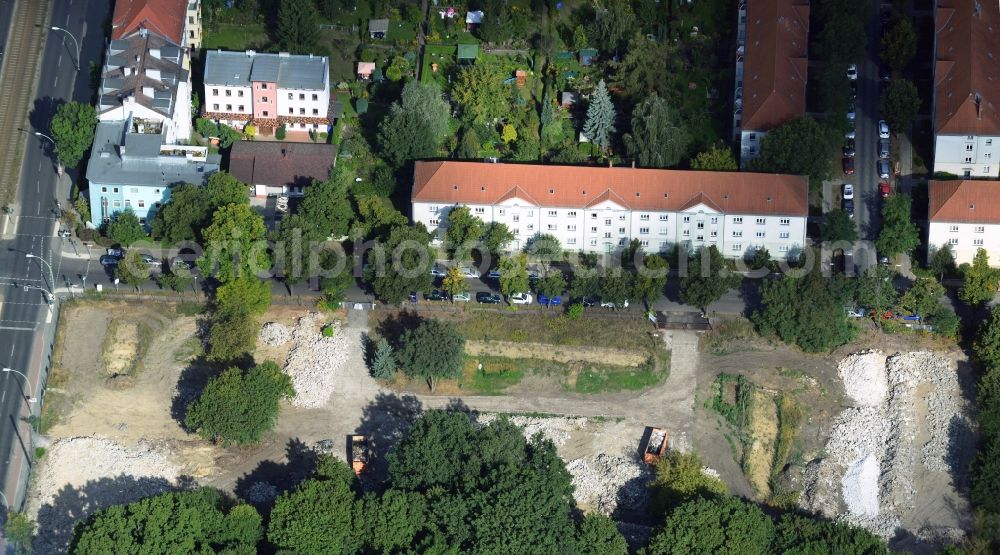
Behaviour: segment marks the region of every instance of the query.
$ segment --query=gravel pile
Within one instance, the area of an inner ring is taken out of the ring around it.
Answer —
[[[838,366],[838,372],[844,383],[846,394],[860,406],[876,406],[885,401],[888,391],[885,355],[879,351],[867,351],[851,355],[842,360]]]
[[[966,461],[960,460],[960,454],[970,451],[974,442],[974,425],[968,416],[969,407],[961,395],[958,374],[947,359],[927,353],[918,353],[923,355],[923,372],[925,377],[933,386],[933,390],[928,397],[928,415],[927,419],[930,439],[922,448],[922,463],[929,470],[948,472],[963,465]]]
[[[269,346],[275,347],[283,345],[292,340],[292,330],[288,327],[280,323],[274,322],[268,322],[262,327],[259,338],[261,342]]]
[[[348,358],[351,345],[346,333],[342,332],[339,322],[333,323],[333,337],[323,337],[319,330],[320,315],[315,312],[302,317],[291,333],[292,348],[286,361],[285,372],[291,376],[296,395],[292,401],[293,405],[306,408],[316,408],[325,406],[333,392],[337,377]]]
[[[850,464],[842,479],[842,493],[848,510],[851,515],[873,517],[879,514],[879,486],[880,468],[878,460],[872,454]]]
[[[575,489],[575,497],[578,503],[589,505],[602,514],[613,515],[618,509],[629,510],[640,510],[645,508],[649,501],[648,485],[654,475],[652,469],[633,456],[599,453],[591,457],[576,459],[567,463],[567,469],[573,477],[572,483]]]
[[[74,437],[56,440],[47,449],[44,457],[36,469],[33,487],[34,493],[28,500],[27,511],[37,523],[39,533],[32,545],[37,553],[57,553],[66,552],[76,522],[97,511],[113,505],[129,503],[170,490],[182,470],[170,461],[165,453],[144,441],[133,447],[127,447],[110,440],[94,437]]]
[[[507,415],[508,420],[514,424],[523,428],[525,437],[530,438],[537,433],[541,433],[543,437],[552,441],[557,447],[564,445],[569,438],[573,431],[581,429],[588,425],[589,421],[586,417],[565,418],[567,417],[544,418],[513,415]],[[480,424],[485,426],[494,421],[499,415],[495,413],[484,413],[478,415],[476,420]]]

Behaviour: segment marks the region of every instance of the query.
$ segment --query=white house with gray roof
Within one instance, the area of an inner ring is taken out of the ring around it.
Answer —
[[[239,52],[215,50],[207,52],[204,78],[205,98],[203,116],[242,130],[248,123],[256,126],[261,133],[267,134],[284,124],[288,130],[325,131],[330,124],[329,59],[324,56],[260,53],[250,50]]]
[[[187,183],[202,185],[207,182],[208,176],[220,169],[220,155],[208,153],[208,147],[170,144],[166,143],[165,125],[130,117],[124,121],[101,122],[97,125],[92,152],[87,168],[92,223],[95,227],[109,221],[115,213],[130,208],[146,226],[161,204],[167,202],[172,186]]]

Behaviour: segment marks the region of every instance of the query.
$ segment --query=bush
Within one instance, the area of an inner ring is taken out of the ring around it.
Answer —
[[[321,329],[321,335],[328,338],[333,337],[334,333],[334,327],[330,324],[325,324]]]
[[[286,127],[285,125],[281,125],[276,129],[275,134],[275,138],[279,140],[284,140],[286,137]]]
[[[571,320],[578,320],[582,315],[584,311],[584,306],[580,303],[573,303],[567,307],[566,313],[566,317]]]

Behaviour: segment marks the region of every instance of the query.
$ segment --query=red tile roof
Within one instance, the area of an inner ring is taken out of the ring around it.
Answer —
[[[170,40],[178,45],[184,44],[184,30],[187,6],[188,0],[116,0],[113,15],[111,37],[115,41],[144,28]]]
[[[937,44],[935,66],[935,131],[940,134],[979,135],[1000,135],[1000,3],[995,0],[938,0],[936,19]]]
[[[939,181],[933,180],[928,183],[929,207],[929,219],[933,222],[955,222],[1000,224],[1000,181],[978,180],[961,180]]]
[[[308,186],[315,180],[323,181],[329,178],[329,172],[336,160],[336,146],[326,144],[253,141],[239,141],[233,144],[230,155],[229,170],[232,175],[243,182],[252,185],[280,186],[285,185]]]
[[[809,23],[809,9],[808,0],[768,0],[748,2],[747,14],[743,82],[743,129],[765,131],[772,129],[787,121],[805,113],[805,100],[807,76],[807,50]]]
[[[714,206],[727,213],[742,214],[772,214],[806,216],[808,211],[808,182],[803,176],[738,172],[726,172],[546,165],[441,161],[419,161],[415,163],[412,197],[413,202],[430,202],[446,204],[474,204],[491,205],[516,196],[534,201],[535,205],[571,208],[584,208],[609,200],[632,210],[673,211],[689,208],[698,203]]]

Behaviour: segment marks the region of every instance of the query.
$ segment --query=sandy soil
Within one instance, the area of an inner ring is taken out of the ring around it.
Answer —
[[[770,492],[769,477],[774,454],[774,445],[778,430],[777,411],[773,396],[766,392],[758,390],[755,394],[750,419],[750,432],[754,438],[747,459],[747,463],[750,481],[760,498],[766,498]]]
[[[139,333],[139,323],[135,321],[126,321],[115,317],[106,333],[111,334],[107,339],[102,358],[108,375],[117,376],[128,372],[132,365],[138,353]]]

